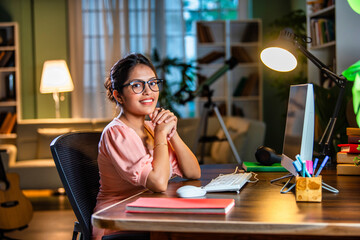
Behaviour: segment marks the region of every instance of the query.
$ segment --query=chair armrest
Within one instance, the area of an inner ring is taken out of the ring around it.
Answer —
[[[12,166],[14,166],[16,162],[17,152],[17,147],[15,145],[9,144],[0,144],[0,149],[6,150],[6,152],[8,156],[8,158],[2,159],[5,170],[6,171]]]

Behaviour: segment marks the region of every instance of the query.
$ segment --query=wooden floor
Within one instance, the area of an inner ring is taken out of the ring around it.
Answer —
[[[76,218],[72,210],[66,195],[56,195],[51,191],[43,190],[41,191],[24,191],[24,194],[31,200],[34,210],[34,214],[32,219],[27,228],[20,231],[18,230],[5,233],[5,236],[13,239],[30,240],[43,240],[47,239],[51,240],[66,239],[71,239],[72,237],[73,225]]]

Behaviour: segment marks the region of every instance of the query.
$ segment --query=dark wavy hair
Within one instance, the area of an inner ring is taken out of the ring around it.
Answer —
[[[110,101],[117,103],[116,99],[113,96],[113,90],[117,90],[121,94],[123,90],[122,85],[127,81],[130,73],[134,68],[137,64],[143,64],[151,68],[157,77],[155,68],[152,63],[148,58],[143,55],[139,53],[132,53],[127,55],[123,58],[116,62],[112,67],[109,75],[106,79],[104,85],[107,90],[107,96]]]

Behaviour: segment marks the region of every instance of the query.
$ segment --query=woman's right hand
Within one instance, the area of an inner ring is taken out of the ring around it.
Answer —
[[[165,133],[168,139],[169,139],[175,134],[177,126],[177,118],[171,111],[160,108],[156,108],[152,114],[150,114],[150,117],[155,126],[155,127],[154,131],[159,133],[164,131],[164,135]]]

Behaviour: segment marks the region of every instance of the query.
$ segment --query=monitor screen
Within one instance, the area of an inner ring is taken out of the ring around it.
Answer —
[[[301,84],[299,85],[291,85],[290,90],[287,112],[284,138],[283,147],[283,157],[284,155],[292,160],[295,160],[295,156],[299,153],[303,161],[312,160],[313,149],[314,129],[314,105],[313,84]]]

